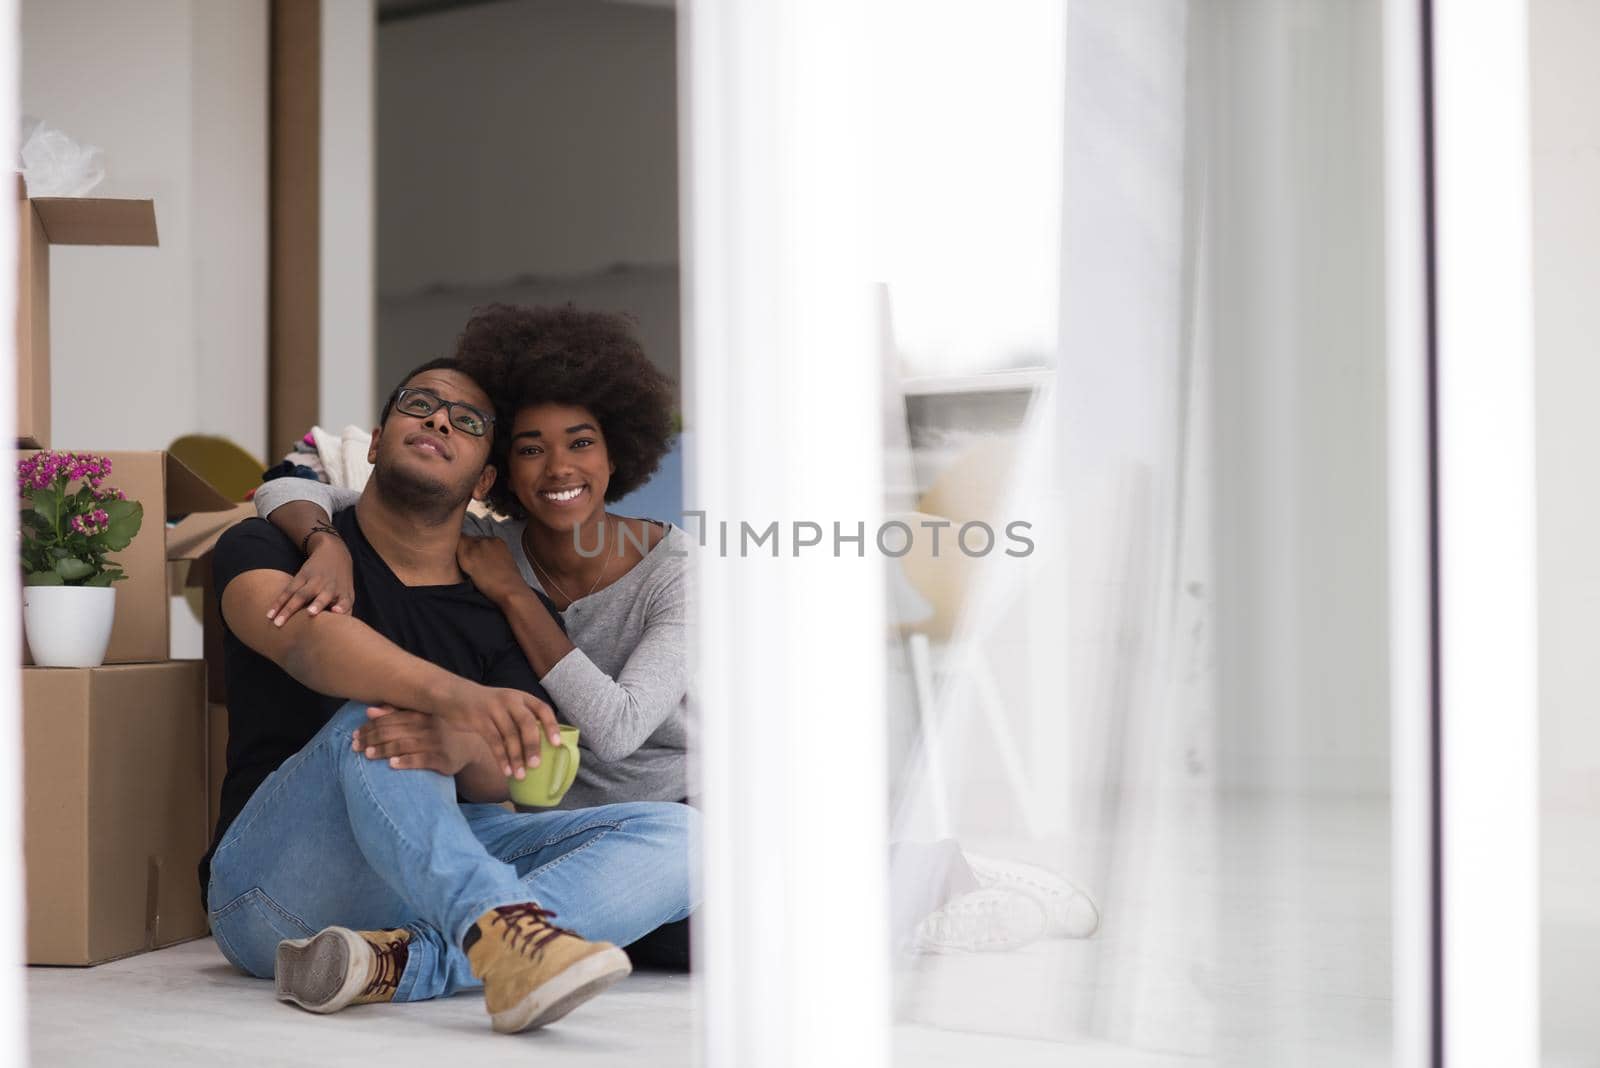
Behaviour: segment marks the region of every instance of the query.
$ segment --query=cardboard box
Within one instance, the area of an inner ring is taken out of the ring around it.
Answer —
[[[18,384],[17,436],[19,445],[36,448],[46,447],[50,439],[50,347],[49,248],[53,245],[157,246],[158,236],[152,200],[93,198],[27,198],[24,184],[19,174],[17,349]]]
[[[202,663],[198,660],[83,669],[28,668],[23,671],[23,743],[28,963],[85,966],[203,936],[208,931],[195,868],[210,842],[207,821],[208,761]]]
[[[207,776],[208,808],[208,839],[214,835],[220,812],[220,792],[227,769],[227,745],[229,733],[228,709],[225,704],[212,702],[207,704],[207,747],[208,753]]]
[[[112,463],[112,474],[106,483],[145,505],[141,530],[126,549],[111,556],[127,573],[128,578],[115,584],[117,599],[115,621],[105,662],[109,664],[163,661],[170,655],[168,560],[191,561],[215,543],[214,536],[207,543],[205,535],[239,508],[169,453],[160,452],[105,452]],[[25,649],[24,664],[32,663]]]
[[[171,531],[168,538],[169,557],[188,561],[185,587],[199,592],[203,639],[203,657],[207,667],[207,701],[220,703],[227,702],[227,693],[223,659],[223,621],[212,581],[211,554],[220,536],[235,524],[256,514],[253,503],[241,503],[224,512],[190,516]]]

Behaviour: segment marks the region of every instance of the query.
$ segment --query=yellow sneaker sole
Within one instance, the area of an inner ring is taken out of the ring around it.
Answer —
[[[560,1019],[585,1002],[596,996],[631,972],[631,962],[620,948],[611,947],[580,960],[532,991],[512,1007],[490,1015],[493,1029],[501,1033],[514,1033],[539,1028]]]

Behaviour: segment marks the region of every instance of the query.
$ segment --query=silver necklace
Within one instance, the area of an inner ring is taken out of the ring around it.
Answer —
[[[546,568],[541,564],[532,550],[528,540],[526,526],[521,541],[523,547],[536,570],[550,586],[566,600],[569,608],[578,599],[571,597],[556,581]],[[588,597],[594,593],[605,574],[610,561],[606,558],[602,563],[602,567],[594,582],[583,597]]]

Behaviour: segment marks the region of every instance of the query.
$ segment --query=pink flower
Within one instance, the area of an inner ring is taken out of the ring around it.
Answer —
[[[102,509],[95,509],[85,514],[72,516],[69,520],[69,525],[73,531],[86,536],[92,536],[102,532],[107,529],[109,521],[109,515]]]
[[[70,482],[81,481],[89,488],[94,499],[98,501],[127,499],[121,491],[103,487],[104,480],[110,476],[113,467],[109,457],[83,453],[43,451],[17,461],[17,484],[21,494],[53,487],[63,491]]]

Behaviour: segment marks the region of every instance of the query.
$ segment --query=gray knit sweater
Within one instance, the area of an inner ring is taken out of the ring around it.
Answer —
[[[689,795],[686,773],[688,743],[686,607],[686,556],[691,542],[681,529],[668,525],[666,534],[639,563],[612,584],[572,603],[562,614],[573,649],[540,679],[556,704],[559,719],[579,728],[582,759],[577,779],[559,807],[574,808],[614,802],[681,800]],[[259,516],[265,517],[285,503],[310,500],[331,513],[355,505],[360,493],[301,478],[279,478],[264,484],[254,497]],[[524,522],[467,515],[464,533],[496,536],[505,541],[529,586],[543,590],[522,546]]]

